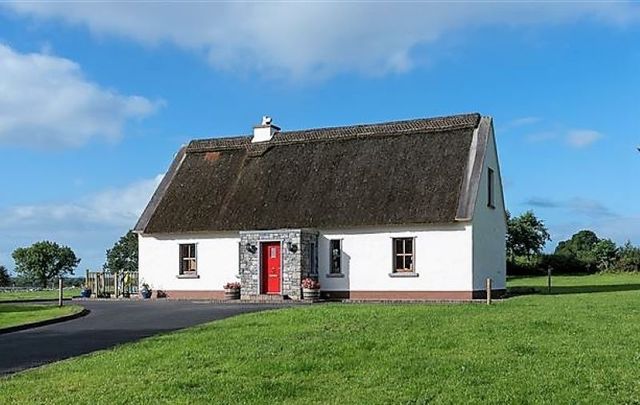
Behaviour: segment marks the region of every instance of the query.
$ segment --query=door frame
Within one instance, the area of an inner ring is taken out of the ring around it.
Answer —
[[[258,242],[260,259],[259,260],[259,280],[260,286],[259,290],[261,295],[263,294],[276,295],[284,295],[283,288],[283,270],[284,272],[283,241],[281,240],[269,240],[265,239]],[[280,293],[267,293],[264,289],[264,276],[263,261],[264,257],[263,254],[264,244],[270,244],[273,243],[280,243]]]

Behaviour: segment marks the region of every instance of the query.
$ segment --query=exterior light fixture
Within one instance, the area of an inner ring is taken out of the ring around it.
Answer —
[[[251,253],[255,253],[257,250],[256,246],[251,244],[252,243],[246,243],[246,245],[245,246],[247,251]]]
[[[289,251],[293,253],[297,252],[298,248],[297,244],[293,243],[290,241],[287,242],[287,247]]]

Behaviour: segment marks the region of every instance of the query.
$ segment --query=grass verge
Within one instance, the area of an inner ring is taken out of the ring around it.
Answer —
[[[0,304],[0,329],[10,327],[37,322],[56,318],[77,313],[82,311],[82,307],[75,305],[68,305],[61,307],[50,305],[9,304]]]

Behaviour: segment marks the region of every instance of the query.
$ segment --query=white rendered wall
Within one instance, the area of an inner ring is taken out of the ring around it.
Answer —
[[[495,289],[506,289],[506,248],[505,244],[506,222],[502,184],[494,135],[492,130],[487,143],[487,150],[483,167],[473,218],[473,239],[474,271],[473,280],[474,290],[485,290],[486,278],[491,278]],[[495,208],[488,207],[488,168],[492,168],[494,172],[494,202]]]
[[[472,233],[470,224],[449,224],[447,225],[419,226],[415,227],[344,230],[337,231],[321,230],[318,241],[318,267],[319,279],[323,291],[472,291]],[[408,278],[396,278],[389,275],[392,271],[393,256],[392,237],[415,237],[415,269],[419,276]],[[329,278],[329,243],[330,239],[342,239],[342,262],[343,278]]]
[[[240,238],[238,233],[218,233],[214,234],[201,234],[185,236],[165,235],[139,235],[139,276],[155,290],[176,291],[221,291],[227,282],[239,281],[237,277],[239,269],[239,246]],[[199,278],[191,279],[179,279],[179,246],[183,243],[196,243],[197,271]]]

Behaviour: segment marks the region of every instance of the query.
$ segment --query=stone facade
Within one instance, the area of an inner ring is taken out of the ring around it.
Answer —
[[[248,231],[240,233],[240,251],[239,255],[241,288],[242,299],[246,299],[254,297],[263,293],[262,289],[261,274],[262,242],[281,242],[281,295],[286,298],[295,299],[301,299],[301,282],[304,277],[317,275],[317,232],[311,230],[297,229],[283,229],[284,230]]]

